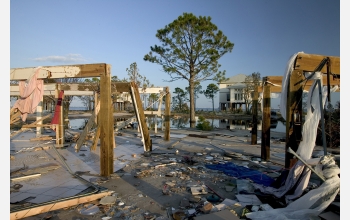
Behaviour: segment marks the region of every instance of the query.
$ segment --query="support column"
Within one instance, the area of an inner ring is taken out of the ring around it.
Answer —
[[[60,135],[59,144],[62,145],[65,143],[65,136],[64,119],[64,93],[62,96],[62,100],[60,108],[60,114],[59,121],[59,125],[58,125],[60,129],[59,130]]]
[[[169,89],[169,87],[166,87],[166,92],[165,109],[165,124],[164,139],[165,141],[169,141],[170,139],[170,101],[171,97]]]
[[[61,127],[59,125],[61,123],[57,123],[59,124],[57,125],[55,125],[56,139],[56,145],[59,145],[60,143],[60,131]],[[56,105],[61,104],[62,106],[62,99],[60,102],[59,98],[59,94],[58,85],[56,84],[55,94],[56,104]],[[58,121],[60,122],[60,120]]]
[[[253,145],[257,144],[257,132],[258,114],[257,110],[258,98],[258,86],[255,86],[254,89],[254,95],[252,103],[252,113],[253,117],[252,122],[253,126],[252,129],[251,144]]]
[[[262,125],[261,146],[261,158],[266,161],[270,161],[270,132],[271,112],[271,106],[270,89],[270,85],[265,81],[269,81],[268,80],[266,76],[263,81],[263,112]]]
[[[302,125],[301,121],[302,117],[302,95],[303,91],[301,83],[296,85],[294,85],[304,79],[303,74],[301,70],[293,70],[292,74],[291,74],[289,82],[289,86],[287,95],[286,116],[286,133],[285,156],[285,168],[290,168],[293,164],[293,154],[289,153],[288,150],[289,146],[295,153],[297,151],[299,144],[301,140]]]
[[[101,74],[100,79],[100,124],[101,128],[100,135],[100,175],[106,177],[113,173],[113,143],[114,139],[113,122],[113,112],[111,106],[112,99],[111,98],[111,66],[106,63],[106,72]]]

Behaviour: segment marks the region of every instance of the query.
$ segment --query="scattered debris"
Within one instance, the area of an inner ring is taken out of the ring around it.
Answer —
[[[84,215],[93,215],[99,212],[100,212],[100,211],[97,205],[91,204],[81,204],[83,205],[79,205],[77,209],[76,209],[79,214]]]

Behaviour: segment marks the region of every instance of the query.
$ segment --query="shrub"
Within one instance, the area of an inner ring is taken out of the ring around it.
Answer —
[[[211,131],[213,129],[208,120],[204,120],[206,119],[202,116],[199,116],[198,120],[199,119],[196,127],[197,129],[207,131]]]

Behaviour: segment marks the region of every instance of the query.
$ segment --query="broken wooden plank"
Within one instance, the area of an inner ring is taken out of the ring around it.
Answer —
[[[17,177],[11,178],[11,181],[23,180],[24,179],[35,177],[41,176],[41,173],[35,173],[37,174],[33,174]]]
[[[91,150],[96,150],[98,141],[99,140],[101,128],[99,124],[98,127],[97,127],[95,135],[93,141],[93,145],[91,146]]]
[[[53,125],[49,124],[39,124],[37,123],[41,122],[46,119],[50,117],[51,117],[52,114],[49,114],[32,123],[28,125],[23,125],[22,128],[26,128],[37,127],[50,127]]]
[[[66,200],[61,200],[57,202],[54,202],[40,206],[10,213],[10,219],[12,220],[16,219],[20,219],[31,216],[37,215],[43,213],[73,206],[89,202],[111,195],[115,191],[105,191],[107,192],[103,192],[96,194],[74,198]]]
[[[88,132],[91,128],[95,120],[96,115],[95,112],[97,112],[97,115],[100,109],[100,103],[98,103],[96,107],[96,111],[93,111],[93,112],[88,122],[85,126],[83,131],[80,135],[74,148],[75,148],[76,153],[77,151],[78,153],[83,143],[84,142]]]
[[[53,79],[58,78],[80,78],[99,77],[106,72],[106,63],[99,63],[97,64],[93,64],[73,65],[51,66],[42,66],[39,71],[37,78],[40,79],[49,78]],[[33,73],[36,68],[30,67],[28,68],[14,68],[10,69],[10,80],[27,80]]]
[[[15,112],[15,108],[14,110],[11,110],[10,117],[10,125],[19,120],[20,120],[21,113],[17,108],[17,112]]]
[[[31,138],[30,141],[43,141],[52,140],[52,137],[50,136],[43,136],[39,137]]]

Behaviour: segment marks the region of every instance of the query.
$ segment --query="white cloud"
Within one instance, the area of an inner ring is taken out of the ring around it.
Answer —
[[[35,61],[42,62],[49,61],[47,62],[65,63],[71,63],[84,62],[87,60],[84,58],[79,54],[68,54],[64,56],[50,56],[34,58],[33,60]]]

